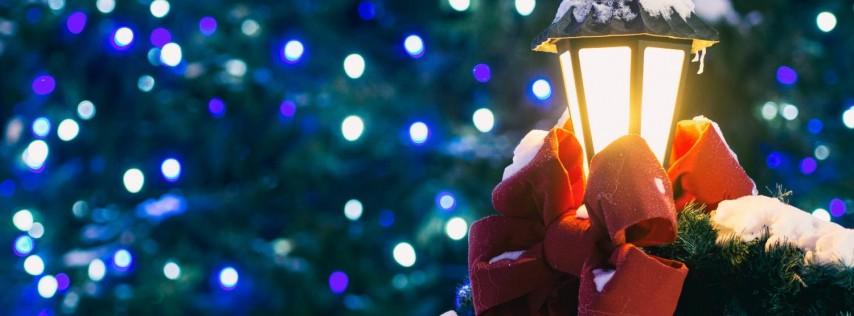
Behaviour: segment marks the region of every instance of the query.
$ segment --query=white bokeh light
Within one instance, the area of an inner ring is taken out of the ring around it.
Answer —
[[[133,193],[137,193],[141,190],[144,185],[144,181],[145,181],[143,172],[140,170],[135,168],[131,168],[126,171],[123,176],[123,182],[124,186],[128,192]]]
[[[47,136],[50,132],[51,128],[51,124],[49,119],[44,117],[39,117],[33,121],[32,128],[33,133],[38,137],[43,137]]]
[[[30,230],[34,223],[34,218],[31,212],[27,209],[21,209],[14,214],[12,218],[13,224],[18,230],[26,232]]]
[[[79,125],[75,120],[71,119],[66,119],[61,121],[57,128],[57,135],[61,141],[70,141],[74,139],[78,136],[79,130]]]
[[[93,259],[88,266],[87,273],[89,278],[93,281],[99,281],[103,279],[106,273],[106,266],[104,262],[100,259]]]
[[[448,0],[448,2],[452,9],[456,11],[464,11],[468,10],[471,4],[471,0]]]
[[[415,250],[412,245],[406,242],[399,242],[393,249],[393,257],[396,262],[400,265],[404,267],[410,267],[414,265],[416,261],[416,254]]]
[[[533,11],[536,5],[536,0],[515,0],[515,8],[518,14],[522,16],[526,16],[530,15]]]
[[[492,111],[486,108],[482,108],[475,111],[472,118],[474,125],[479,131],[484,133],[488,132],[492,130],[494,126],[494,116]]]
[[[413,34],[406,37],[404,41],[404,47],[407,52],[410,56],[416,57],[420,57],[424,52],[424,43],[421,37]]]
[[[58,288],[58,284],[57,280],[54,276],[50,275],[45,275],[38,280],[37,289],[40,296],[46,299],[51,298],[56,294]]]
[[[180,64],[183,56],[181,47],[177,43],[171,42],[166,44],[161,48],[160,53],[160,61],[167,66],[174,67]]]
[[[102,13],[107,14],[113,11],[115,7],[115,1],[113,0],[97,0],[96,3],[96,8]]]
[[[83,100],[78,104],[77,109],[77,113],[79,117],[83,120],[88,120],[94,117],[96,113],[96,107],[91,101],[87,100]]]
[[[241,77],[245,75],[247,71],[247,66],[245,62],[239,59],[230,59],[225,64],[226,72],[231,75],[237,77]]]
[[[127,268],[131,265],[133,258],[132,254],[128,250],[124,249],[120,249],[114,254],[113,258],[113,262],[115,266],[122,269]]]
[[[41,169],[45,162],[49,154],[49,148],[46,142],[42,140],[34,140],[26,147],[21,156],[23,161],[30,169],[35,170]]]
[[[219,281],[223,288],[228,289],[233,289],[237,284],[239,280],[239,274],[234,268],[230,267],[226,267],[220,271],[219,276]]]
[[[175,280],[179,278],[181,274],[181,269],[180,267],[177,263],[170,261],[164,265],[163,270],[164,275],[167,279],[171,280]]]
[[[166,16],[170,10],[170,3],[165,0],[155,0],[150,3],[149,8],[152,15],[157,18],[161,18]]]
[[[180,177],[181,173],[181,166],[180,162],[176,159],[172,158],[169,158],[164,160],[161,164],[161,172],[164,177],[169,181],[176,181]]]
[[[828,158],[830,154],[830,148],[825,145],[820,145],[816,147],[814,151],[814,156],[819,160],[824,160]]]
[[[413,143],[420,144],[425,143],[429,136],[429,128],[425,123],[421,122],[416,122],[410,125],[409,132],[410,137]]]
[[[37,255],[30,255],[24,260],[23,264],[25,272],[29,274],[34,276],[41,275],[44,271],[45,267],[43,259]]]
[[[796,105],[788,104],[784,104],[782,108],[781,114],[784,119],[789,120],[789,121],[794,120],[798,117],[799,111],[799,110]]]
[[[260,30],[260,26],[256,21],[251,19],[248,19],[241,23],[241,31],[244,35],[251,36],[257,36]]]
[[[545,100],[551,97],[552,91],[550,83],[544,79],[539,79],[534,81],[531,87],[532,92],[537,99],[541,100]]]
[[[345,217],[352,221],[356,221],[362,216],[363,210],[363,205],[359,200],[355,199],[351,199],[346,202],[344,206],[344,211]]]
[[[114,41],[117,46],[123,47],[131,44],[134,38],[134,33],[130,28],[126,27],[121,27],[115,32],[114,37]]]
[[[836,27],[837,23],[837,18],[833,13],[824,11],[818,14],[816,18],[816,23],[819,29],[823,32],[830,32]]]
[[[845,110],[842,116],[842,120],[845,126],[849,129],[854,129],[854,106],[850,106],[846,111]]]
[[[778,113],[778,107],[776,103],[771,101],[769,101],[764,104],[761,108],[761,113],[762,117],[766,120],[770,120],[775,119]]]
[[[288,62],[295,62],[299,60],[302,56],[304,52],[305,48],[301,42],[297,40],[289,40],[285,45],[283,49],[284,54],[285,58]]]
[[[345,72],[347,76],[353,79],[357,79],[361,77],[364,73],[366,66],[364,58],[359,54],[350,54],[344,59],[343,66]]]
[[[824,221],[831,221],[831,215],[826,209],[820,208],[816,208],[812,213],[812,215]]]
[[[33,223],[31,228],[28,231],[28,235],[35,239],[39,239],[39,238],[43,237],[45,231],[44,226],[40,223],[37,222]]]
[[[363,120],[358,116],[354,115],[350,115],[343,120],[341,126],[341,131],[344,138],[349,141],[355,141],[359,139],[364,131],[365,127]]]
[[[445,231],[448,237],[454,240],[459,240],[465,237],[467,233],[468,229],[468,225],[464,218],[458,217],[453,217],[446,223],[445,227]]]

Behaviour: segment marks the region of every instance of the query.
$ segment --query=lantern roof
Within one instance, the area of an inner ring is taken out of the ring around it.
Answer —
[[[692,52],[697,52],[718,42],[718,32],[700,19],[693,11],[694,5],[692,0],[563,0],[560,6],[556,17],[550,26],[532,41],[532,49],[536,51],[557,53],[556,43],[565,39],[614,36],[644,35],[679,39],[692,40]]]

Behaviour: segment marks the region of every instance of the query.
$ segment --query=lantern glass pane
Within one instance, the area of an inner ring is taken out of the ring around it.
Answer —
[[[675,113],[676,101],[682,73],[685,55],[684,50],[653,47],[646,47],[644,53],[642,102],[641,111],[641,134],[659,160],[663,163],[671,131],[673,117]]]
[[[576,84],[574,78],[574,73],[569,50],[559,54],[560,63],[564,82],[564,86],[566,91],[567,103],[573,130],[572,132],[575,134],[581,145],[583,157],[587,157],[585,145],[583,139],[583,132],[580,111],[576,89]]]
[[[630,103],[630,86],[631,50],[628,46],[619,46],[617,47],[591,48],[580,49],[578,53],[582,79],[586,101],[586,106],[591,134],[593,151],[598,152],[618,138],[629,133]]]

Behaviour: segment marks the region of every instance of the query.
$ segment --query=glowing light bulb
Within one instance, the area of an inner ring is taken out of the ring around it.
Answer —
[[[172,182],[177,181],[180,176],[181,172],[181,166],[180,162],[176,159],[172,158],[169,158],[164,160],[161,164],[161,172],[164,177],[168,181]]]
[[[155,0],[150,3],[150,11],[152,15],[157,18],[163,18],[169,13],[170,9],[170,2],[163,0]]]
[[[406,37],[404,41],[404,47],[407,52],[411,57],[416,58],[422,57],[425,51],[424,43],[421,37],[417,35],[413,34]]]
[[[429,134],[429,128],[425,123],[421,122],[416,122],[410,125],[409,132],[410,137],[413,143],[417,144],[421,144],[427,141]]]
[[[21,231],[27,232],[31,229],[34,222],[33,214],[27,209],[21,209],[14,214],[12,218],[13,224],[15,227]]]
[[[522,16],[529,16],[533,11],[536,5],[536,0],[515,0],[515,8],[518,14]]]
[[[818,14],[816,18],[816,23],[819,29],[823,32],[830,32],[836,27],[837,23],[837,18],[833,13],[825,11]]]
[[[88,266],[87,273],[89,278],[93,281],[97,282],[103,279],[106,273],[106,266],[104,262],[100,259],[93,259]]]
[[[179,278],[181,274],[181,269],[180,267],[177,263],[170,261],[164,265],[163,270],[164,275],[167,279],[171,280],[175,280]]]
[[[47,158],[49,154],[49,148],[46,142],[42,140],[35,140],[30,143],[22,153],[22,161],[32,170],[37,170],[41,169]]]
[[[221,287],[225,290],[230,290],[236,287],[239,280],[239,275],[237,271],[232,267],[226,267],[220,271],[219,276],[219,280]]]
[[[57,291],[58,285],[57,279],[53,276],[49,275],[45,275],[38,280],[37,289],[40,296],[46,299],[53,297]]]
[[[173,67],[177,66],[182,60],[182,51],[181,47],[176,43],[173,42],[165,44],[161,49],[160,52],[160,61],[164,64],[168,66]]]
[[[74,139],[78,136],[79,130],[79,126],[77,122],[72,119],[66,119],[61,121],[57,129],[57,134],[60,140],[65,141],[70,141]]]
[[[303,55],[305,50],[303,43],[298,40],[290,40],[283,46],[283,51],[284,61],[291,64],[299,62]]]
[[[364,131],[365,127],[363,120],[358,116],[354,115],[350,115],[343,120],[341,126],[341,130],[343,137],[347,140],[352,142],[358,140],[361,136]]]
[[[492,130],[494,126],[494,116],[491,110],[486,108],[482,108],[475,111],[472,119],[475,126],[480,132],[486,133]]]
[[[358,220],[361,216],[363,212],[363,206],[360,201],[355,199],[351,199],[346,202],[344,207],[344,211],[345,217],[352,221]]]
[[[141,190],[144,185],[144,175],[142,171],[135,168],[131,168],[126,171],[123,176],[123,183],[127,191],[131,193],[137,193]]]
[[[445,231],[448,237],[454,240],[459,240],[465,237],[467,233],[468,228],[468,224],[463,218],[457,217],[453,217],[446,223],[445,227]]]
[[[30,255],[25,259],[23,264],[25,272],[29,274],[34,276],[41,275],[44,271],[45,267],[43,259],[37,255]]]
[[[465,11],[469,9],[471,4],[470,0],[448,0],[448,2],[452,9],[460,12]]]
[[[88,120],[94,117],[96,113],[96,107],[91,101],[87,100],[83,100],[78,104],[77,109],[77,113],[80,118],[84,120]]]
[[[364,73],[366,66],[364,58],[359,54],[349,54],[345,59],[343,63],[345,74],[349,77],[353,79],[357,79],[361,77]]]
[[[414,265],[416,261],[416,255],[415,250],[412,245],[406,242],[399,242],[393,249],[393,257],[396,262],[400,265],[404,267],[410,267]]]
[[[552,91],[550,83],[544,79],[535,80],[531,86],[531,90],[535,97],[540,100],[545,100],[551,97]]]

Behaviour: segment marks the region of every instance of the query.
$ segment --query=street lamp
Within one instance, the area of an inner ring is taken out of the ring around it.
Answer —
[[[691,12],[692,8],[667,6],[668,1],[655,1],[655,8],[646,8],[642,5],[650,1],[615,1],[609,4],[596,4],[591,1],[564,1],[554,22],[531,43],[534,51],[558,53],[573,131],[579,138],[588,159],[618,138],[627,134],[637,134],[645,139],[662,164],[669,158],[671,131],[675,123],[683,94],[689,53],[702,54],[718,41],[717,31],[708,26]]]

